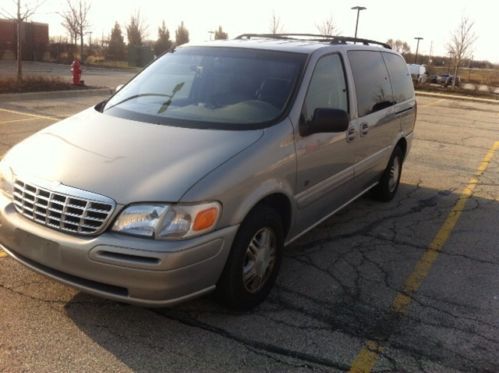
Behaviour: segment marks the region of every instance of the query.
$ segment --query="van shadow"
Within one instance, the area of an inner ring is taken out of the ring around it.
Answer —
[[[426,362],[442,367],[472,371],[486,370],[499,371],[494,352],[499,349],[498,333],[499,321],[489,321],[488,316],[495,311],[480,298],[496,294],[484,284],[497,282],[490,267],[499,265],[499,253],[486,242],[499,242],[499,234],[487,222],[499,218],[499,205],[492,195],[483,193],[468,200],[460,220],[424,285],[414,297],[409,314],[403,317],[390,311],[391,303],[457,201],[460,191],[423,188],[417,185],[401,184],[396,200],[385,204],[363,197],[307,234],[287,248],[277,283],[268,300],[251,312],[239,313],[225,309],[207,297],[167,309],[147,309],[99,299],[79,292],[65,307],[66,314],[82,332],[132,370],[147,371],[289,370],[295,367],[318,367],[322,369],[347,370],[360,344],[370,339],[383,342],[400,351],[415,368]],[[450,330],[474,344],[472,350],[456,345],[446,338]],[[472,275],[461,277],[456,269],[480,273],[481,285],[468,281]],[[387,357],[387,370],[401,370],[398,359]],[[467,251],[472,242],[475,249],[471,252]]]

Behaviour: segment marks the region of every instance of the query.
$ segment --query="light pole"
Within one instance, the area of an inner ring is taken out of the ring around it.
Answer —
[[[357,34],[358,28],[359,17],[360,11],[367,9],[368,8],[360,6],[356,6],[351,8],[353,10],[357,10],[356,24],[355,29],[355,36],[353,37],[357,38]]]
[[[415,57],[415,64],[417,64],[417,59],[418,55],[419,45],[420,40],[423,40],[423,37],[415,37],[414,39],[418,40],[417,41],[417,45]]]

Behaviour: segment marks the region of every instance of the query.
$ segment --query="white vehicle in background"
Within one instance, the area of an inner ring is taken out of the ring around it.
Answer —
[[[427,79],[427,73],[426,68],[424,65],[416,64],[408,64],[408,68],[412,78],[415,87],[417,86],[425,83]]]

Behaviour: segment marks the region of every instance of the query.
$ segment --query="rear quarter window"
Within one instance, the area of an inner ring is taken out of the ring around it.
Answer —
[[[358,115],[361,117],[383,109],[392,105],[394,101],[388,73],[384,60],[380,52],[376,51],[349,51],[348,56],[353,73],[356,91],[358,107]]]
[[[396,102],[402,102],[410,99],[414,97],[414,90],[413,85],[409,71],[406,63],[403,58],[397,55],[390,53],[382,53],[384,59],[387,66],[390,77],[391,82],[393,91],[393,95]]]

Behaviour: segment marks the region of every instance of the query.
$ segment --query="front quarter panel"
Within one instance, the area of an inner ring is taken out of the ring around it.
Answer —
[[[266,129],[262,138],[251,146],[211,172],[192,187],[182,198],[182,202],[190,202],[216,200],[221,202],[223,207],[222,215],[218,225],[220,228],[241,223],[250,210],[262,199],[274,193],[281,193],[288,197],[294,210],[293,200],[296,172],[296,160],[292,124],[286,119],[280,123]],[[240,133],[244,137],[244,132]]]

